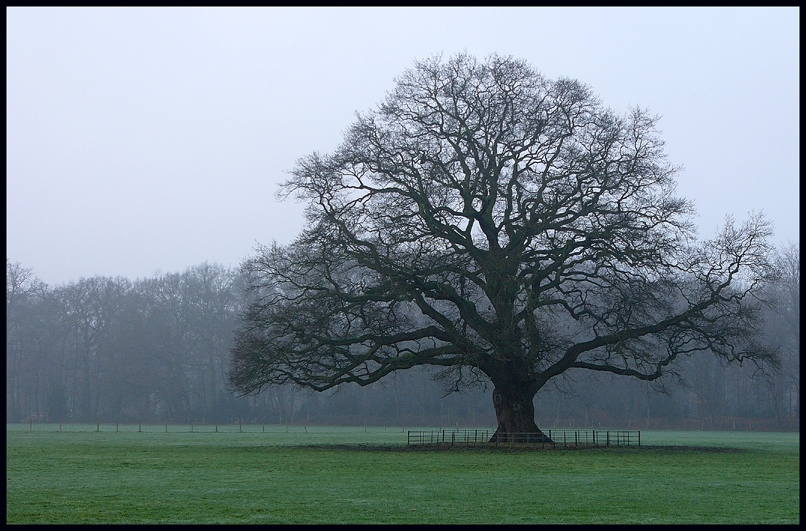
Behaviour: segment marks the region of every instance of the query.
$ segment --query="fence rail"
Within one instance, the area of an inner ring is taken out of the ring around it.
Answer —
[[[449,430],[407,431],[407,445],[428,444],[468,445],[477,443],[514,444],[520,443],[548,445],[552,447],[609,446],[640,446],[640,430],[546,430],[543,437],[532,433],[517,433],[509,434],[516,442],[499,443],[498,440],[491,441],[495,430]]]

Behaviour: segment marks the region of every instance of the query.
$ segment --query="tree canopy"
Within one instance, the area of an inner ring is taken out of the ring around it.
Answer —
[[[426,365],[439,367],[452,388],[472,382],[491,382],[500,440],[540,432],[534,421],[534,397],[549,381],[573,369],[601,371],[653,381],[673,369],[676,357],[708,351],[729,361],[775,360],[755,339],[759,308],[755,294],[760,284],[774,273],[768,259],[771,224],[757,213],[739,225],[727,217],[725,227],[710,240],[698,240],[692,221],[693,204],[676,196],[675,167],[667,161],[657,126],[658,118],[637,107],[621,115],[603,106],[588,86],[571,79],[548,80],[524,61],[493,55],[481,61],[463,53],[444,61],[440,56],[418,62],[396,80],[396,85],[377,108],[358,116],[333,154],[314,153],[299,160],[279,195],[305,200],[307,226],[290,246],[261,246],[243,265],[251,287],[251,303],[243,315],[233,350],[230,384],[244,393],[260,391],[265,385],[291,383],[321,391],[350,382],[366,386],[395,371]]]

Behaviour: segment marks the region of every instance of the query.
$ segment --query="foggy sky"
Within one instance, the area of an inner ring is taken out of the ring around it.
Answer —
[[[52,285],[97,275],[143,278],[161,272],[180,272],[206,261],[236,268],[258,243],[289,243],[302,227],[303,204],[275,199],[276,186],[299,159],[314,151],[332,152],[358,112],[373,109],[394,86],[394,79],[417,60],[465,51],[482,59],[492,52],[524,59],[548,78],[571,77],[588,84],[604,103],[620,114],[637,105],[659,115],[669,161],[686,169],[678,175],[678,194],[695,202],[701,237],[710,237],[728,214],[744,221],[749,211],[763,211],[774,221],[776,246],[799,240],[799,8],[7,8],[7,256]]]

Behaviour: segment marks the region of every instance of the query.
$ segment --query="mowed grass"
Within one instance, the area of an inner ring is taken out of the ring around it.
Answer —
[[[528,523],[683,524],[799,524],[799,433],[783,433],[642,431],[642,447],[523,451],[489,448],[407,449],[403,429],[365,428],[299,428],[230,426],[215,434],[213,426],[172,428],[149,427],[138,433],[138,427],[92,426],[60,432],[58,426],[7,426],[7,523],[116,524],[413,523],[452,524]]]

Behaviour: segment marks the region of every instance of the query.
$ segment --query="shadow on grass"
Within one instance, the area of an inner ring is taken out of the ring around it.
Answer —
[[[365,452],[462,452],[485,453],[517,453],[540,452],[584,451],[615,452],[640,452],[721,453],[744,453],[749,450],[729,447],[697,446],[671,445],[615,446],[604,446],[584,445],[567,447],[535,444],[497,444],[493,443],[459,444],[438,443],[432,444],[400,445],[387,445],[353,443],[349,444],[308,444],[295,446],[299,448]]]

